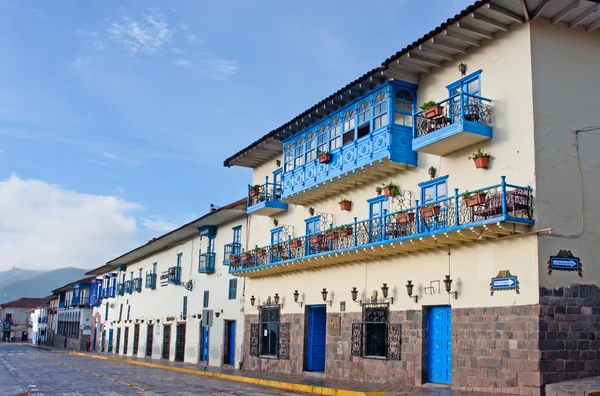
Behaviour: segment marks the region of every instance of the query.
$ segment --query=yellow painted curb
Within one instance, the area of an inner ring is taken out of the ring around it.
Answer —
[[[301,384],[271,380],[219,373],[203,371],[192,369],[166,366],[158,364],[146,362],[128,360],[96,355],[89,355],[84,353],[74,352],[69,352],[70,354],[80,356],[141,366],[166,370],[196,375],[200,376],[218,378],[233,381],[264,386],[275,388],[320,395],[335,396],[381,396],[389,392],[372,392],[356,391]]]
[[[591,391],[587,391],[585,395],[588,396],[600,396],[600,390],[595,390]]]

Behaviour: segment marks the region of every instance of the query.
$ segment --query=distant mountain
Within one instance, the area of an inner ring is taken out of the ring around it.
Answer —
[[[68,267],[49,271],[32,271],[15,268],[11,270],[0,272],[0,303],[14,300],[23,297],[44,297],[49,295],[51,291],[64,285],[79,279],[85,278],[86,269]]]

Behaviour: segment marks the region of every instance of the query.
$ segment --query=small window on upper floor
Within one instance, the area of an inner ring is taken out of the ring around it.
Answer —
[[[444,176],[419,184],[419,187],[421,187],[421,203],[424,204],[431,202],[435,202],[447,197],[448,193],[447,180],[448,176]]]
[[[355,136],[355,114],[353,110],[348,110],[344,117],[344,122],[343,127],[344,125],[343,144],[345,145],[353,141]]]
[[[272,229],[271,232],[271,244],[277,244],[281,242],[282,242],[283,236],[283,227],[277,227],[279,228]]]
[[[284,172],[286,172],[290,171],[294,168],[293,155],[293,145],[289,142],[286,146],[284,153]]]
[[[328,145],[327,126],[324,124],[319,127],[317,137],[317,151],[321,153],[329,152],[328,151]]]
[[[340,143],[341,137],[340,138],[341,130],[340,120],[337,116],[331,121],[330,132],[330,151],[332,151],[340,147]]]
[[[296,142],[294,152],[294,167],[298,167],[303,165],[303,161],[304,159],[303,155],[304,151],[304,142],[302,138],[300,138],[296,140]]]
[[[306,155],[305,163],[312,161],[316,158],[316,148],[315,133],[313,132],[309,132],[306,137],[305,150],[305,157]]]
[[[363,101],[359,107],[357,119],[358,119],[358,127],[357,140],[369,134],[371,130],[371,125],[370,121],[371,117],[370,105],[368,101]]]
[[[373,125],[374,131],[388,124],[387,109],[387,95],[383,92],[381,92],[376,96],[373,111]]]
[[[480,87],[480,78],[481,70],[480,70],[462,78],[447,86],[448,92],[450,97],[454,97],[455,95],[459,95],[461,91],[466,94],[480,96],[481,92]]]
[[[306,226],[306,235],[311,235],[320,232],[320,223],[321,217],[318,215],[305,220]]]
[[[414,98],[407,90],[401,90],[396,93],[395,99],[395,116],[394,120],[395,124],[410,127],[412,127],[412,109],[414,102]]]

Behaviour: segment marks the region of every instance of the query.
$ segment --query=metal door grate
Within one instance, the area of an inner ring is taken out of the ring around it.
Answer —
[[[175,352],[175,361],[182,362],[184,361],[185,345],[186,328],[186,324],[177,324],[177,328]]]
[[[166,325],[168,326],[164,326],[163,335],[163,344],[162,355],[162,359],[169,360],[170,356],[170,347],[171,329],[171,325]]]
[[[148,325],[147,328],[146,347],[146,351],[145,355],[148,356],[152,356],[153,340],[154,325]]]
[[[136,356],[137,356],[139,349],[139,338],[140,326],[141,325],[137,324],[135,326],[134,324],[134,329],[133,348],[133,355]]]
[[[123,354],[125,355],[127,354],[128,346],[128,345],[129,327],[125,327],[124,332],[124,343]]]
[[[115,350],[115,354],[119,354],[120,350],[120,344],[121,332],[121,328],[118,328],[117,330],[116,343]]]

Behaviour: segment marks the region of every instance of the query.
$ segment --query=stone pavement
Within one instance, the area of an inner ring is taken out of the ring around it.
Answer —
[[[552,384],[546,386],[546,396],[600,396],[600,377],[591,377],[588,378],[573,380]]]
[[[210,367],[162,360],[115,355],[107,355],[95,353],[71,353],[70,354],[110,360],[175,371],[179,371],[197,375],[216,376],[234,381],[247,382],[284,389],[317,394],[331,394],[362,395],[383,395],[396,396],[405,395],[428,396],[491,396],[497,394],[489,393],[473,392],[452,390],[447,387],[426,387],[404,386],[325,379],[314,376],[290,375],[284,374]],[[257,381],[247,381],[253,378]]]
[[[14,369],[7,361],[0,357],[0,395],[5,396],[25,395],[28,393],[26,391],[20,384],[12,373]]]

